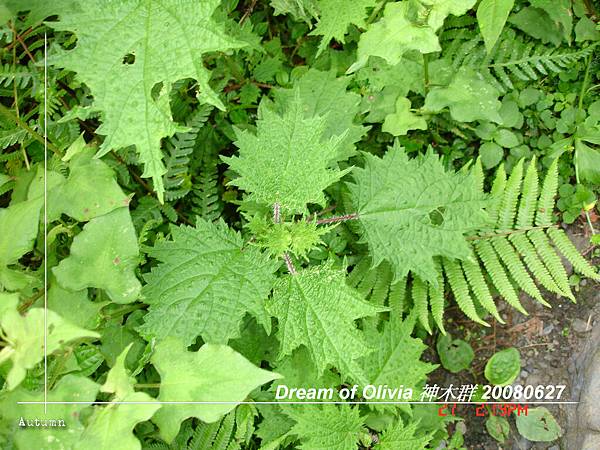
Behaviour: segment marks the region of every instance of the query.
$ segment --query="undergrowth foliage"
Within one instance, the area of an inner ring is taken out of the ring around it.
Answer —
[[[461,432],[429,406],[404,403],[329,404],[274,404],[280,388],[361,388],[371,385],[413,389],[414,401],[436,367],[425,355],[431,336],[453,331],[446,315],[454,305],[470,320],[483,326],[504,322],[500,301],[524,315],[523,294],[550,308],[559,295],[575,301],[569,270],[598,282],[600,274],[571,241],[562,223],[583,223],[593,245],[597,244],[595,203],[600,181],[600,102],[598,98],[598,13],[587,1],[557,2],[502,1],[498,10],[487,0],[372,0],[218,1],[136,0],[102,1],[94,8],[79,0],[26,3],[9,0],[0,9],[0,152],[0,447],[22,449],[368,449],[465,448]],[[68,432],[50,426],[29,430],[19,425],[19,418],[65,419]],[[44,132],[47,136],[48,164],[44,172]],[[57,401],[47,407],[16,402]]]

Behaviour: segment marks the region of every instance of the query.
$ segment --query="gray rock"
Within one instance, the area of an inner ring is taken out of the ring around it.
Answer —
[[[576,332],[581,333],[585,333],[591,331],[592,327],[585,321],[581,319],[578,318],[573,321],[572,325],[572,329]]]

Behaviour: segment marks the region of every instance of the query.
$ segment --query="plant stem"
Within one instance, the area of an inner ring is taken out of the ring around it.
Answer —
[[[371,14],[367,20],[365,24],[368,26],[370,24],[375,20],[381,10],[385,5],[387,2],[387,0],[382,0],[373,10]]]
[[[43,136],[42,136],[30,127],[23,121],[18,117],[12,114],[10,110],[6,107],[0,103],[0,113],[5,117],[13,122],[17,125],[25,130],[35,139],[41,143],[44,144],[46,141]],[[60,150],[53,144],[49,141],[47,141],[47,145],[50,150],[54,152],[58,156],[62,156]]]
[[[292,261],[291,258],[287,252],[286,251],[283,255],[284,260],[286,264],[286,266],[288,270],[291,275],[296,275],[297,273]]]
[[[429,91],[429,83],[430,81],[429,76],[428,59],[428,55],[426,54],[422,54],[423,59],[424,79],[424,87],[425,95],[426,97]]]
[[[355,220],[359,218],[359,217],[358,213],[351,213],[353,214],[349,214],[340,216],[335,216],[330,218],[320,219],[316,221],[316,225],[335,223],[343,222],[344,221]]]
[[[280,204],[276,202],[276,203],[273,204],[273,222],[276,223],[280,223],[281,218],[280,215]]]

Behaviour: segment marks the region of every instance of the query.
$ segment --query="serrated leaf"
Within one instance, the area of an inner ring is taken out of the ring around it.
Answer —
[[[349,25],[353,24],[360,28],[365,27],[366,8],[375,7],[377,0],[357,0],[350,2],[343,0],[318,0],[317,5],[320,12],[318,21],[315,29],[310,32],[309,35],[321,35],[322,39],[318,47],[317,56],[328,46],[329,42],[333,39],[343,43],[345,35],[348,29]]]
[[[427,122],[423,117],[411,112],[411,101],[405,97],[400,97],[396,100],[395,107],[396,109],[394,113],[386,116],[385,120],[382,127],[382,131],[387,132],[395,136],[406,135],[409,130],[427,130]]]
[[[336,159],[344,161],[355,154],[355,145],[368,130],[368,128],[356,123],[354,119],[361,112],[360,107],[361,99],[360,95],[347,90],[350,79],[349,77],[337,77],[334,71],[321,71],[311,68],[295,82],[293,89],[279,89],[275,91],[275,106],[283,112],[289,109],[294,103],[294,89],[298,90],[305,116],[308,119],[318,116],[324,117],[325,127],[321,139],[326,141],[336,136],[341,138]]]
[[[397,419],[396,423],[384,431],[379,442],[374,448],[379,450],[421,450],[426,448],[432,437],[431,435],[417,436],[418,422],[411,422],[406,425],[405,426],[401,419]]]
[[[464,260],[471,257],[471,248],[464,236],[487,223],[487,215],[484,211],[485,197],[478,190],[476,177],[470,172],[447,172],[439,158],[431,152],[421,158],[409,159],[402,147],[395,146],[387,151],[382,159],[365,153],[365,168],[355,169],[354,182],[348,184],[353,204],[362,225],[362,241],[368,243],[375,267],[385,260],[391,263],[396,281],[403,278],[411,271],[437,288],[438,278],[433,258],[437,255]]]
[[[301,408],[287,407],[283,410],[287,416],[293,419],[296,423],[292,428],[291,433],[297,435],[301,443],[298,448],[305,450],[318,450],[322,449],[335,450],[353,450],[358,449],[359,438],[366,430],[358,408],[353,408],[348,405],[324,405],[311,408]]]
[[[161,200],[164,190],[161,177],[165,172],[160,145],[162,137],[171,136],[181,129],[172,121],[169,99],[172,84],[178,80],[192,78],[198,82],[201,100],[224,109],[217,95],[208,84],[210,73],[203,65],[202,56],[209,52],[230,50],[244,45],[227,36],[222,24],[217,23],[211,16],[221,1],[184,2],[173,0],[128,0],[121,2],[101,2],[92,10],[83,2],[62,14],[60,21],[48,23],[55,29],[76,32],[77,46],[55,57],[52,63],[76,72],[79,79],[89,87],[94,98],[94,107],[101,111],[102,124],[95,132],[106,136],[99,153],[104,154],[113,149],[136,145],[144,167],[143,177],[152,177],[155,190]]]
[[[370,330],[367,334],[368,342],[377,350],[363,358],[362,364],[370,384],[375,386],[386,385],[396,388],[401,386],[405,389],[409,388],[416,392],[422,383],[426,381],[428,373],[434,370],[438,366],[421,361],[420,359],[427,346],[419,339],[411,337],[416,317],[412,315],[404,321],[392,320],[385,322],[382,331]]]
[[[502,104],[498,99],[500,92],[492,85],[485,81],[482,75],[467,68],[462,68],[447,87],[436,87],[431,90],[425,99],[424,110],[438,112],[447,107],[453,119],[462,122],[471,122],[477,120],[486,120],[502,124],[502,119],[499,113]]]
[[[3,332],[3,338],[7,344],[0,352],[0,364],[10,360],[12,365],[6,378],[7,388],[11,390],[18,386],[24,378],[27,370],[32,368],[44,358],[44,323],[47,327],[45,352],[50,354],[62,347],[67,342],[81,338],[98,338],[100,334],[79,327],[67,321],[52,311],[48,310],[45,323],[44,310],[41,308],[31,308],[24,317],[18,311],[18,294],[12,294],[0,293],[0,326]]]
[[[257,135],[245,130],[236,130],[237,139],[235,143],[239,148],[239,156],[222,158],[240,176],[229,183],[248,192],[247,200],[270,207],[277,203],[281,205],[282,211],[290,213],[306,213],[308,203],[325,206],[326,201],[323,190],[347,173],[350,169],[342,171],[331,167],[331,163],[336,161],[343,136],[332,137],[325,141],[322,140],[326,127],[326,118],[317,116],[306,118],[300,94],[296,91],[295,97],[287,110],[282,116],[267,108],[261,108],[262,116],[257,122]]]
[[[151,360],[161,377],[161,383],[159,397],[159,401],[196,401],[219,402],[242,402],[252,390],[272,380],[280,378],[279,374],[258,368],[227,346],[223,345],[205,344],[196,352],[188,352],[185,345],[179,340],[170,337],[157,344]],[[177,434],[182,421],[189,417],[196,417],[205,422],[214,422],[236,407],[234,403],[186,405],[185,404],[165,405],[158,411],[153,420],[159,427],[161,438],[170,443]]]
[[[346,284],[344,272],[334,270],[327,266],[302,270],[296,274],[280,278],[275,285],[272,298],[267,301],[267,311],[278,319],[279,325],[277,336],[281,344],[279,358],[289,354],[301,345],[307,348],[319,374],[323,373],[328,365],[332,365],[339,369],[343,376],[349,376],[358,381],[365,382],[366,378],[357,360],[371,350],[354,323],[356,319],[367,316],[371,316],[386,309],[376,307],[364,301],[358,293]]]
[[[55,404],[49,405],[45,413],[43,405],[37,404],[26,404],[16,405],[16,402],[44,402],[44,392],[26,390],[22,386],[4,395],[0,402],[0,414],[3,424],[7,424],[17,450],[43,449],[48,450],[74,449],[81,437],[84,427],[80,420],[80,413],[95,401],[100,386],[88,378],[72,375],[64,375],[48,393],[47,401],[52,402],[82,402],[78,404]],[[37,427],[29,427],[25,420],[53,421],[55,426]],[[57,429],[57,420],[64,420],[65,428],[61,427]],[[22,417],[26,426],[19,426]]]
[[[480,30],[483,37],[487,52],[490,53],[495,45],[503,29],[507,19],[514,5],[514,0],[482,0],[477,9],[477,19]]]
[[[145,276],[147,283],[143,292],[146,302],[150,305],[149,312],[145,317],[145,324],[138,330],[144,335],[162,339],[168,336],[178,337],[189,346],[199,334],[208,343],[226,343],[229,339],[239,336],[239,326],[245,314],[250,313],[270,333],[270,320],[262,304],[268,295],[274,281],[274,273],[279,265],[253,247],[243,247],[243,241],[240,235],[226,226],[224,222],[214,223],[199,219],[195,228],[184,226],[172,228],[172,241],[160,241],[150,252],[162,263]]]
[[[58,282],[65,288],[76,291],[89,287],[103,288],[115,303],[130,303],[138,297],[141,285],[134,272],[138,262],[138,244],[128,208],[119,208],[107,214],[94,218],[84,226],[83,231],[74,238],[70,255],[61,261],[57,267],[53,268],[53,272]]]

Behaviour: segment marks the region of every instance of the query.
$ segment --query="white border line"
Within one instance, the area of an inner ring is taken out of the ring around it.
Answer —
[[[431,404],[452,405],[457,404],[468,405],[491,404],[543,405],[544,404],[578,404],[578,401],[559,401],[549,402],[539,401],[529,402],[507,401],[489,401],[485,402],[467,401],[460,402],[446,401],[425,402],[415,401],[408,401],[404,402],[398,401],[307,401],[242,401],[238,402],[234,401],[23,401],[16,403],[21,405],[30,404],[52,404],[65,405],[72,404],[93,405],[97,404],[108,405],[114,404],[119,405],[145,405],[160,404],[173,405],[178,404],[201,405],[235,405],[244,404],[248,405],[273,404],[288,404],[317,405],[321,404],[344,405],[354,404],[363,405],[404,405],[409,404],[420,405]]]
[[[47,231],[47,165],[48,161],[47,134],[47,34],[45,31],[44,36],[44,287],[43,285],[44,293],[44,413],[47,413],[48,380],[47,361],[47,319],[48,315],[47,300],[48,276]]]

